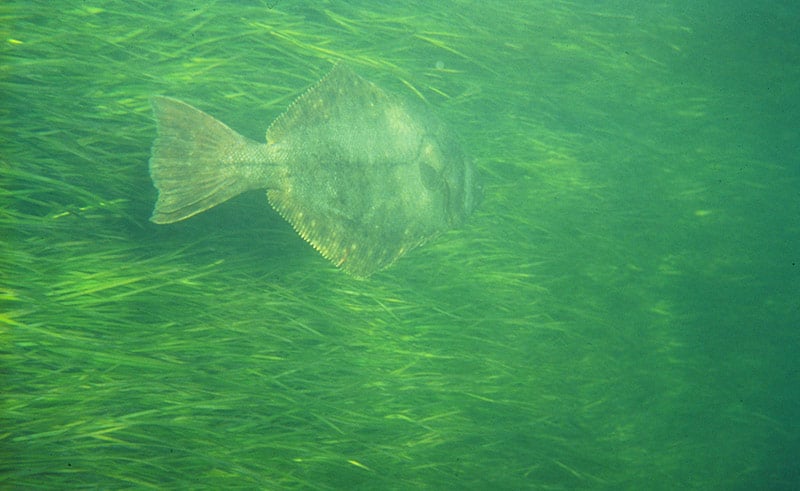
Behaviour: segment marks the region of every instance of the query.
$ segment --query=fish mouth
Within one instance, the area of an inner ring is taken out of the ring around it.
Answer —
[[[466,162],[464,174],[464,197],[463,208],[466,216],[471,215],[475,208],[477,208],[483,200],[483,189],[474,163],[471,161]]]

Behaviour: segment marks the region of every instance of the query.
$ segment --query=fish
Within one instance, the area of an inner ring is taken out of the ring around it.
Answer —
[[[473,162],[467,158],[452,131],[426,108],[383,89],[339,63],[326,76],[299,96],[266,130],[266,144],[246,138],[217,119],[180,100],[161,95],[151,98],[157,129],[148,170],[158,195],[150,221],[165,225],[190,218],[247,191],[264,189],[269,203],[306,242],[337,267],[356,278],[365,278],[393,264],[397,259],[448,230],[462,226],[475,207],[481,192]]]

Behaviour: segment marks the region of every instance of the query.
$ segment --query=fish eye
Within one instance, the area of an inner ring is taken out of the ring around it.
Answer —
[[[445,184],[438,171],[425,162],[420,162],[419,166],[421,179],[425,187],[430,190],[440,190]]]

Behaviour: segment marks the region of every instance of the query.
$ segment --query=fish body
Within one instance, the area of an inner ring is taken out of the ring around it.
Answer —
[[[266,131],[266,145],[247,139],[209,115],[179,100],[160,96],[152,99],[158,130],[150,161],[150,174],[159,194],[151,220],[156,223],[171,223],[191,217],[250,189],[265,189],[270,203],[306,241],[334,264],[355,277],[365,277],[392,264],[398,257],[445,231],[461,225],[474,208],[478,192],[474,169],[447,128],[429,112],[383,90],[340,64],[298,99]]]

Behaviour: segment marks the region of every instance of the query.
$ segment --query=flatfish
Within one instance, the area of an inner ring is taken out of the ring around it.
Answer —
[[[448,129],[428,111],[387,92],[340,64],[301,96],[266,130],[266,144],[245,138],[215,118],[179,100],[159,95],[152,100],[158,129],[149,164],[151,178],[159,193],[151,219],[160,225],[187,219],[246,191],[265,188],[269,202],[308,243],[339,268],[356,277],[365,277],[392,264],[397,258],[445,231],[461,225],[473,210],[479,193],[475,170]]]

